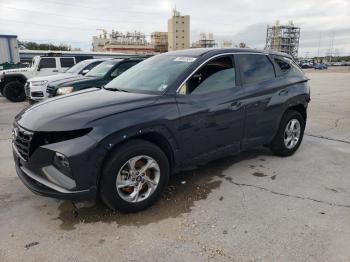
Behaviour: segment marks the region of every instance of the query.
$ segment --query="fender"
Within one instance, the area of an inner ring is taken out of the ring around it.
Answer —
[[[4,86],[5,85],[10,82],[19,80],[21,82],[24,84],[26,83],[27,79],[27,77],[22,74],[11,74],[7,75],[5,74],[2,81],[4,82]]]
[[[102,171],[104,164],[111,152],[117,148],[121,144],[133,139],[144,139],[153,143],[160,147],[162,149],[169,159],[170,164],[175,171],[179,166],[179,156],[180,152],[179,147],[179,141],[177,137],[173,134],[169,128],[164,125],[153,125],[150,127],[146,127],[142,126],[138,127],[136,126],[129,129],[120,130],[110,135],[104,139],[98,144],[96,152],[93,157],[96,162],[97,181],[99,181]],[[153,140],[159,140],[156,142]]]

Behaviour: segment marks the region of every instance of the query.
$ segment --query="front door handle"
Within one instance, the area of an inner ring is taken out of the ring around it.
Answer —
[[[278,93],[281,97],[282,96],[288,95],[288,90],[286,89],[283,90]]]
[[[238,101],[234,102],[230,105],[230,110],[235,111],[239,110],[241,108],[242,104],[242,102]]]
[[[53,72],[60,72],[57,70],[53,70]]]

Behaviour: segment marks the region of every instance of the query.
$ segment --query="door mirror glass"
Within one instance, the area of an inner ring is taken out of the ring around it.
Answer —
[[[88,69],[86,69],[82,71],[81,74],[83,75],[87,74],[90,70]]]

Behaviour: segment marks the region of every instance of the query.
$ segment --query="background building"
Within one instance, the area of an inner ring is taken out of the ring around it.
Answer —
[[[0,34],[0,64],[5,63],[17,63],[20,61],[19,56],[19,51],[17,37],[16,35],[8,35]]]
[[[221,44],[221,47],[224,48],[233,48],[234,44],[233,46],[233,41],[231,40],[223,40]]]
[[[217,44],[213,37],[213,33],[201,33],[200,35],[200,39],[193,43],[192,46],[192,47],[197,48],[212,48],[217,47]]]
[[[124,33],[117,31],[112,30],[112,33],[108,35],[106,30],[102,30],[103,33],[99,36],[94,36],[92,44],[92,51],[99,52],[116,52],[130,54],[153,54],[154,50],[153,45],[147,41],[144,33],[136,31]]]
[[[156,52],[163,53],[168,51],[168,33],[166,32],[153,32],[151,35],[151,44],[153,45],[155,53]]]
[[[168,49],[169,51],[173,50],[186,49],[190,47],[190,16],[186,15],[187,16],[181,16],[179,12],[175,9],[173,11],[173,16],[168,21]]]
[[[298,57],[298,52],[300,33],[300,27],[295,26],[291,20],[288,25],[280,25],[279,21],[276,21],[276,24],[272,26],[267,26],[266,40],[266,44],[265,49],[278,51],[287,53],[294,57]]]

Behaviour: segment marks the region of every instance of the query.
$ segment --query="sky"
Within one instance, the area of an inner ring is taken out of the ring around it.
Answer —
[[[65,0],[0,0],[0,34],[13,34],[18,35],[19,40],[34,41],[42,43],[50,42],[57,44],[61,43],[80,48],[85,51],[90,51],[92,36],[100,33],[97,29],[125,31],[141,31],[148,35],[155,31],[167,31],[167,20],[171,15],[172,10],[175,6],[183,15],[190,15],[191,42],[197,40],[201,32],[212,32],[219,43],[225,40],[232,40],[235,44],[246,42],[249,47],[261,49],[265,46],[267,25],[272,25],[278,20],[283,24],[293,20],[294,24],[301,27],[299,56],[321,56],[329,54],[332,50],[333,55],[350,55],[350,0],[238,0],[191,0],[123,0],[85,0],[81,1]]]

